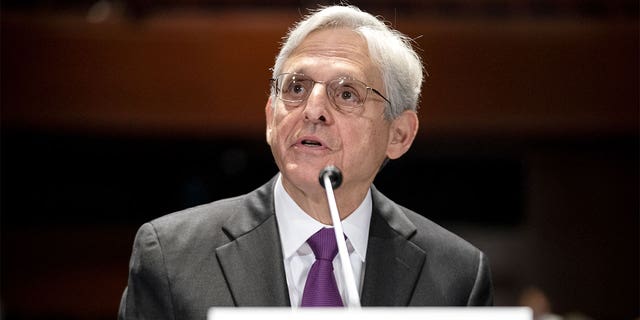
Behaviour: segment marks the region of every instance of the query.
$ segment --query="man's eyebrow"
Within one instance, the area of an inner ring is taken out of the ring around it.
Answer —
[[[353,74],[345,73],[340,73],[334,78],[342,78],[355,79],[357,78],[352,75]]]
[[[331,79],[348,79],[352,80],[365,81],[351,73],[347,72],[339,72],[332,76]],[[288,73],[292,73],[303,74],[309,76],[305,71],[307,69],[303,68],[298,68],[290,71],[288,71]]]

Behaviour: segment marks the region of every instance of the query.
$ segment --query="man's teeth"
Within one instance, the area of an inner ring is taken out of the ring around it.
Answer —
[[[319,142],[315,141],[308,140],[304,140],[301,142],[303,145],[316,146],[321,146],[321,144]]]

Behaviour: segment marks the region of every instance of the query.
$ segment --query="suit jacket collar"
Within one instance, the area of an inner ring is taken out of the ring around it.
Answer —
[[[426,254],[423,250],[409,240],[417,231],[416,227],[405,215],[402,208],[387,198],[372,186],[373,213],[370,228],[364,281],[361,302],[362,306],[405,306],[409,305],[414,288],[424,263]]]
[[[246,207],[241,208],[224,223],[222,229],[232,241],[216,249],[216,253],[236,306],[286,306],[290,305],[284,270],[281,246],[279,238],[273,199],[273,185],[275,178],[247,196]]]

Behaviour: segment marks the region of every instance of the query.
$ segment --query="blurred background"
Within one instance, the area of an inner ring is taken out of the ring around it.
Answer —
[[[176,210],[253,190],[278,172],[264,139],[264,108],[268,94],[268,80],[279,43],[291,24],[316,5],[315,1],[198,0],[6,0],[1,2],[1,292],[0,309],[4,319],[114,319],[126,278],[134,234],[141,223]],[[393,199],[456,232],[486,252],[491,260],[498,306],[513,306],[525,303],[574,319],[636,319],[639,315],[639,162],[638,1],[607,0],[371,0],[350,2],[385,19],[396,28],[415,39],[429,75],[425,83],[420,111],[421,129],[415,145],[406,156],[388,165],[376,180],[376,186]]]

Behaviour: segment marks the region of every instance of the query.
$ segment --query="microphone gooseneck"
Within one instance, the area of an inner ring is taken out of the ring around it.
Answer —
[[[336,240],[338,247],[338,255],[342,265],[341,272],[343,276],[344,284],[346,291],[346,301],[345,305],[350,308],[361,308],[359,295],[348,252],[346,245],[344,233],[335,198],[333,191],[334,188],[338,188],[342,182],[342,175],[340,171],[337,167],[330,165],[321,170],[319,177],[320,184],[325,190],[329,207]]]
[[[339,188],[342,182],[342,174],[340,170],[336,166],[330,165],[326,166],[323,170],[322,169],[319,175],[319,182],[322,187],[325,188],[324,179],[325,175],[328,175],[329,179],[330,179],[332,188],[335,189]]]

